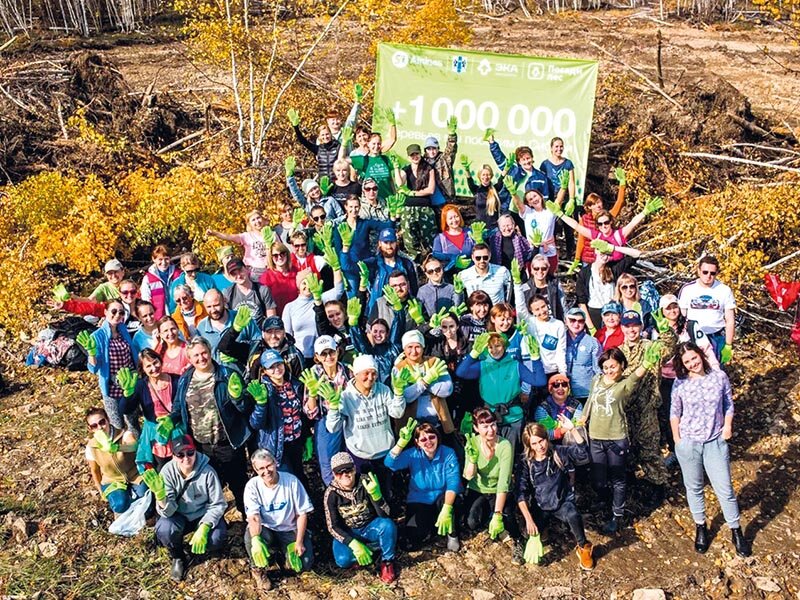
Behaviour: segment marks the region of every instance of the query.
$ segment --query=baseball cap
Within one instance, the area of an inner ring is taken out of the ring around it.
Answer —
[[[330,462],[331,469],[333,473],[339,473],[355,469],[355,466],[352,458],[348,452],[339,452],[334,454]]]
[[[125,269],[122,264],[119,260],[115,259],[110,259],[112,260],[107,261],[104,267],[104,273],[111,271],[121,271]]]
[[[373,370],[377,371],[377,366],[374,359],[371,355],[367,354],[363,354],[358,356],[353,360],[352,369],[354,375],[366,370]]]
[[[410,156],[415,153],[420,154],[422,153],[421,148],[418,144],[411,144],[407,147],[406,151],[408,156]]]
[[[395,230],[391,228],[386,228],[380,231],[379,238],[379,242],[397,242],[397,238]]]
[[[578,317],[584,320],[587,318],[583,310],[578,307],[572,307],[567,311],[566,316],[569,317]]]
[[[283,359],[279,352],[273,349],[268,349],[261,354],[259,361],[262,368],[268,368],[278,363],[283,362]]]
[[[315,354],[320,354],[326,350],[332,350],[336,351],[338,348],[336,341],[330,335],[324,335],[317,338],[314,343],[314,350]]]
[[[641,326],[642,322],[641,317],[639,313],[633,310],[630,310],[623,313],[620,323],[623,326],[637,325]]]
[[[439,149],[439,142],[435,137],[431,136],[426,138],[425,143],[425,147],[426,149],[432,147]]]
[[[674,303],[679,303],[678,297],[673,294],[666,294],[660,298],[659,305],[659,309],[663,309]]]
[[[623,313],[623,307],[619,302],[613,301],[604,305],[601,310],[601,315],[610,313],[614,313],[620,315]]]
[[[183,437],[176,438],[171,441],[171,444],[173,455],[188,449],[196,449],[195,443],[192,438],[188,435],[181,436]]]
[[[227,245],[221,247],[216,250],[217,261],[221,264],[223,264],[225,258],[234,255],[234,251],[233,246]]]
[[[281,318],[273,315],[274,316],[267,317],[263,322],[261,327],[262,331],[267,331],[271,329],[276,329],[285,330],[284,324]]]
[[[227,273],[230,274],[233,270],[237,269],[241,269],[245,268],[245,264],[243,262],[241,258],[236,257],[231,259],[226,265],[225,268]]]

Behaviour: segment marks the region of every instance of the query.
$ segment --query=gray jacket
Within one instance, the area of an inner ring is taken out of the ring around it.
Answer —
[[[187,478],[183,477],[175,460],[171,460],[163,467],[161,474],[165,481],[166,495],[166,503],[164,507],[156,503],[157,510],[160,516],[169,517],[176,513],[183,515],[190,521],[200,519],[200,523],[207,523],[213,528],[218,524],[227,509],[227,503],[224,498],[221,483],[215,470],[210,466],[208,456],[197,452],[194,470]]]

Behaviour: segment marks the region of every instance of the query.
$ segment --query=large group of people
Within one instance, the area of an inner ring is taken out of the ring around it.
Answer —
[[[88,409],[86,458],[94,484],[117,515],[150,490],[154,499],[156,538],[172,558],[171,578],[179,582],[186,572],[185,535],[192,553],[201,555],[226,546],[226,485],[247,525],[243,542],[259,589],[270,587],[270,564],[300,572],[311,568],[324,533],[310,534],[309,513],[322,509],[335,564],[342,568],[375,564],[384,583],[396,580],[398,551],[422,548],[440,536],[448,551],[459,552],[461,540],[485,530],[493,541],[508,541],[513,564],[541,561],[541,534],[555,518],[568,526],[581,569],[595,568],[579,505],[581,493],[604,513],[601,534],[612,536],[628,523],[631,481],[642,491],[642,511],[662,504],[672,465],[679,464],[700,553],[710,546],[704,503],[704,471],[709,477],[740,555],[749,555],[731,482],[728,442],[733,432],[732,388],[722,367],[732,359],[735,301],[712,255],[699,258],[696,279],[674,295],[638,279],[633,270],[640,252],[627,243],[632,229],[663,206],[656,197],[625,224],[617,223],[624,201],[625,173],[618,168],[619,197],[610,211],[595,193],[578,207],[574,167],[558,137],[538,169],[528,146],[504,154],[491,129],[484,136],[495,163],[472,171],[469,157],[461,156],[473,200],[456,199],[453,178],[459,123],[451,117],[443,145],[435,136],[406,148],[407,161],[389,152],[398,137],[392,112],[385,138],[358,122],[362,91],[356,88],[356,104],[344,124],[334,110],[328,113],[311,141],[301,132],[299,112],[288,112],[299,142],[316,159],[316,172],[298,183],[295,158],[286,158],[287,199],[275,224],[257,209],[247,214],[245,233],[206,232],[230,245],[218,249],[219,269],[207,273],[191,251],[173,259],[166,246],[157,246],[141,282],[133,281],[116,258],[105,264],[106,280],[86,298],[73,297],[60,285],[51,306],[99,320],[98,329],[77,336],[98,381],[103,405]]]

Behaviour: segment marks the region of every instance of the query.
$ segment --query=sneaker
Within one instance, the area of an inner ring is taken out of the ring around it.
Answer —
[[[450,552],[458,552],[460,549],[460,541],[458,537],[451,535],[447,535],[447,550]]]
[[[380,578],[383,582],[388,584],[394,582],[397,578],[395,567],[393,561],[383,561],[380,565]]]
[[[180,558],[173,558],[172,565],[170,573],[170,579],[176,583],[182,581],[184,577],[185,573],[185,563],[184,559]]]
[[[525,563],[524,556],[525,548],[522,540],[514,540],[513,548],[512,553],[512,558],[511,562],[515,565],[522,565]]]
[[[576,546],[576,555],[578,556],[581,569],[588,571],[592,570],[595,565],[592,555],[593,547],[590,542],[586,542],[583,546]]]
[[[264,569],[260,568],[251,568],[251,575],[254,581],[257,592],[264,592],[272,590],[272,583]]]

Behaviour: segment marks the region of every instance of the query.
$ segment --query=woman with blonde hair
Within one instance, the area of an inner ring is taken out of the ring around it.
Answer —
[[[295,267],[291,259],[291,254],[286,245],[276,238],[276,241],[272,242],[267,258],[267,268],[261,275],[259,279],[260,284],[269,288],[277,307],[278,314],[282,314],[285,306],[298,297],[297,275],[299,271]]]
[[[503,184],[502,178],[498,178],[497,182],[492,182],[494,175],[493,169],[487,164],[482,165],[477,174],[479,183],[476,183],[469,168],[469,163],[465,163],[462,156],[462,163],[465,167],[468,187],[475,198],[475,204],[476,220],[486,223],[487,233],[497,227],[497,221],[500,215],[508,210],[511,199]]]
[[[206,235],[215,237],[222,240],[242,246],[244,254],[243,261],[250,270],[252,280],[256,282],[267,267],[267,257],[268,249],[262,237],[261,231],[264,226],[268,224],[266,219],[260,210],[253,210],[246,214],[246,231],[238,234],[227,234],[211,229],[206,229]]]

